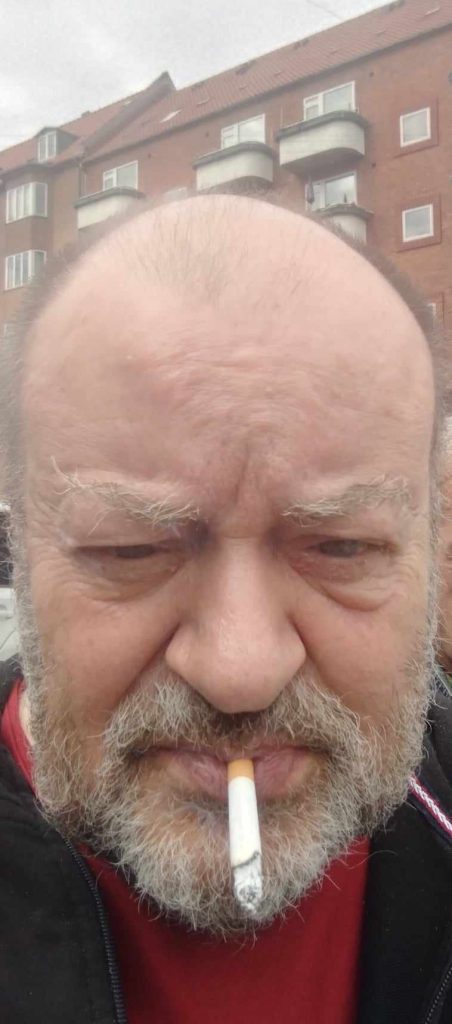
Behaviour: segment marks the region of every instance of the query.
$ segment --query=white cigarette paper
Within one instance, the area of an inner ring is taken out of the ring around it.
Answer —
[[[256,910],[262,898],[262,856],[253,762],[247,759],[238,759],[228,764],[229,845],[234,894],[241,908],[252,915]]]

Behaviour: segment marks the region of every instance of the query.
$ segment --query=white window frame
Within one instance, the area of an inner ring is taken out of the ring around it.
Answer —
[[[434,236],[434,208],[432,203],[427,204],[421,204],[418,206],[408,208],[402,211],[402,232],[403,242],[410,242],[430,238]],[[407,236],[406,229],[406,215],[411,212],[425,209],[429,209],[430,213],[430,230],[426,233],[418,235],[411,235]]]
[[[138,189],[138,160],[130,161],[123,165],[119,165],[115,167],[103,172],[103,180],[102,189],[105,191],[117,187],[126,187]],[[136,182],[134,186],[118,186],[118,173],[125,168],[134,166],[136,170]],[[110,184],[105,183],[110,176],[112,180]]]
[[[52,130],[40,136],[38,140],[38,162],[44,162],[56,156],[58,151],[57,142],[57,130]]]
[[[315,203],[309,204],[306,200],[306,209],[314,211],[324,210],[329,208],[326,204],[326,189],[325,187],[329,182],[339,180],[345,178],[353,177],[355,185],[355,198],[352,203],[357,204],[357,176],[356,171],[354,171],[332,176],[326,179],[321,179],[312,183],[312,189],[320,189],[322,192],[322,205],[318,205]],[[339,204],[331,204],[335,206]]]
[[[431,107],[424,107],[416,110],[407,112],[404,114],[400,115],[399,123],[400,127],[400,145],[405,148],[423,141],[427,141],[431,139]],[[406,118],[423,113],[427,113],[427,134],[418,137],[410,140],[404,141],[403,133],[404,127],[404,122]]]
[[[265,143],[266,139],[266,117],[265,112],[261,114],[257,114],[251,117],[241,121],[222,127],[221,132],[221,139],[220,143],[221,149],[225,149],[231,146],[240,144],[241,140],[240,135],[240,130],[252,121],[260,121],[263,129],[261,138],[254,140]],[[233,141],[226,143],[223,141],[227,132],[232,134]],[[253,140],[244,140],[248,142]]]
[[[24,250],[26,251],[7,255],[5,259],[4,291],[9,291],[21,287],[29,283],[35,275],[38,268],[36,268],[36,254],[42,254],[44,264],[46,261],[46,252],[43,250]],[[10,266],[13,270],[12,277],[13,283],[8,283]],[[26,272],[24,268],[26,262]]]
[[[303,114],[304,120],[309,120],[307,113],[308,108],[314,106],[318,106],[318,113],[314,116],[322,116],[324,113],[325,97],[336,90],[351,86],[352,92],[352,100],[350,108],[337,108],[339,112],[342,109],[356,110],[356,85],[355,81],[350,81],[339,84],[331,88],[305,98],[303,101]]]
[[[6,224],[32,216],[47,217],[48,209],[48,191],[47,184],[43,182],[28,182],[6,191]],[[44,191],[45,202],[44,203],[45,213],[38,213],[36,209],[37,205],[37,186],[42,187]]]

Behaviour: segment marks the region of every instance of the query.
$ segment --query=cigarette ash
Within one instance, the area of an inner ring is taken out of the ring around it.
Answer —
[[[256,851],[247,861],[241,864],[237,865],[233,868],[233,884],[235,897],[242,910],[251,915],[256,913],[262,900],[263,893],[262,884],[262,860],[260,851]]]

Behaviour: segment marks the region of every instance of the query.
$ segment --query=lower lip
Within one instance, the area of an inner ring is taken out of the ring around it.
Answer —
[[[176,783],[178,790],[193,793],[194,788],[202,794],[223,802],[227,799],[227,763],[209,755],[190,751],[161,749],[152,751],[152,760],[158,769],[163,769],[169,778]],[[291,791],[303,784],[309,771],[317,757],[315,753],[305,748],[284,748],[257,756],[253,759],[258,800],[269,800],[285,797]]]

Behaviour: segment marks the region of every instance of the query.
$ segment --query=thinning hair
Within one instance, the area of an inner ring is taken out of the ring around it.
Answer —
[[[231,213],[226,194],[223,209],[219,195],[217,215],[207,240],[201,268],[198,248],[191,243],[191,224],[197,216],[196,196],[183,201],[184,217],[176,218],[170,232],[157,225],[150,246],[133,244],[127,253],[127,234],[120,229],[141,217],[145,211],[157,211],[168,204],[164,202],[140,202],[138,209],[108,220],[49,260],[44,269],[27,288],[24,301],[3,341],[0,353],[0,433],[3,462],[3,496],[17,515],[21,507],[23,467],[21,397],[28,343],[32,329],[45,310],[64,289],[87,256],[98,246],[101,254],[105,242],[117,245],[119,255],[141,271],[152,272],[175,288],[198,279],[209,294],[217,295],[224,282],[224,263],[221,252]],[[426,303],[410,282],[382,253],[351,237],[314,214],[303,213],[286,203],[277,194],[259,199],[272,206],[281,207],[299,217],[316,222],[326,231],[339,237],[343,243],[363,257],[390,285],[409,309],[424,335],[432,360],[434,378],[436,415],[433,453],[435,464],[441,449],[442,428],[447,407],[449,360],[448,347],[445,334],[433,317]],[[192,204],[192,221],[186,216],[187,204]],[[218,229],[221,221],[223,232],[220,246]],[[237,254],[238,273],[241,259]],[[252,196],[247,197],[252,207]]]

